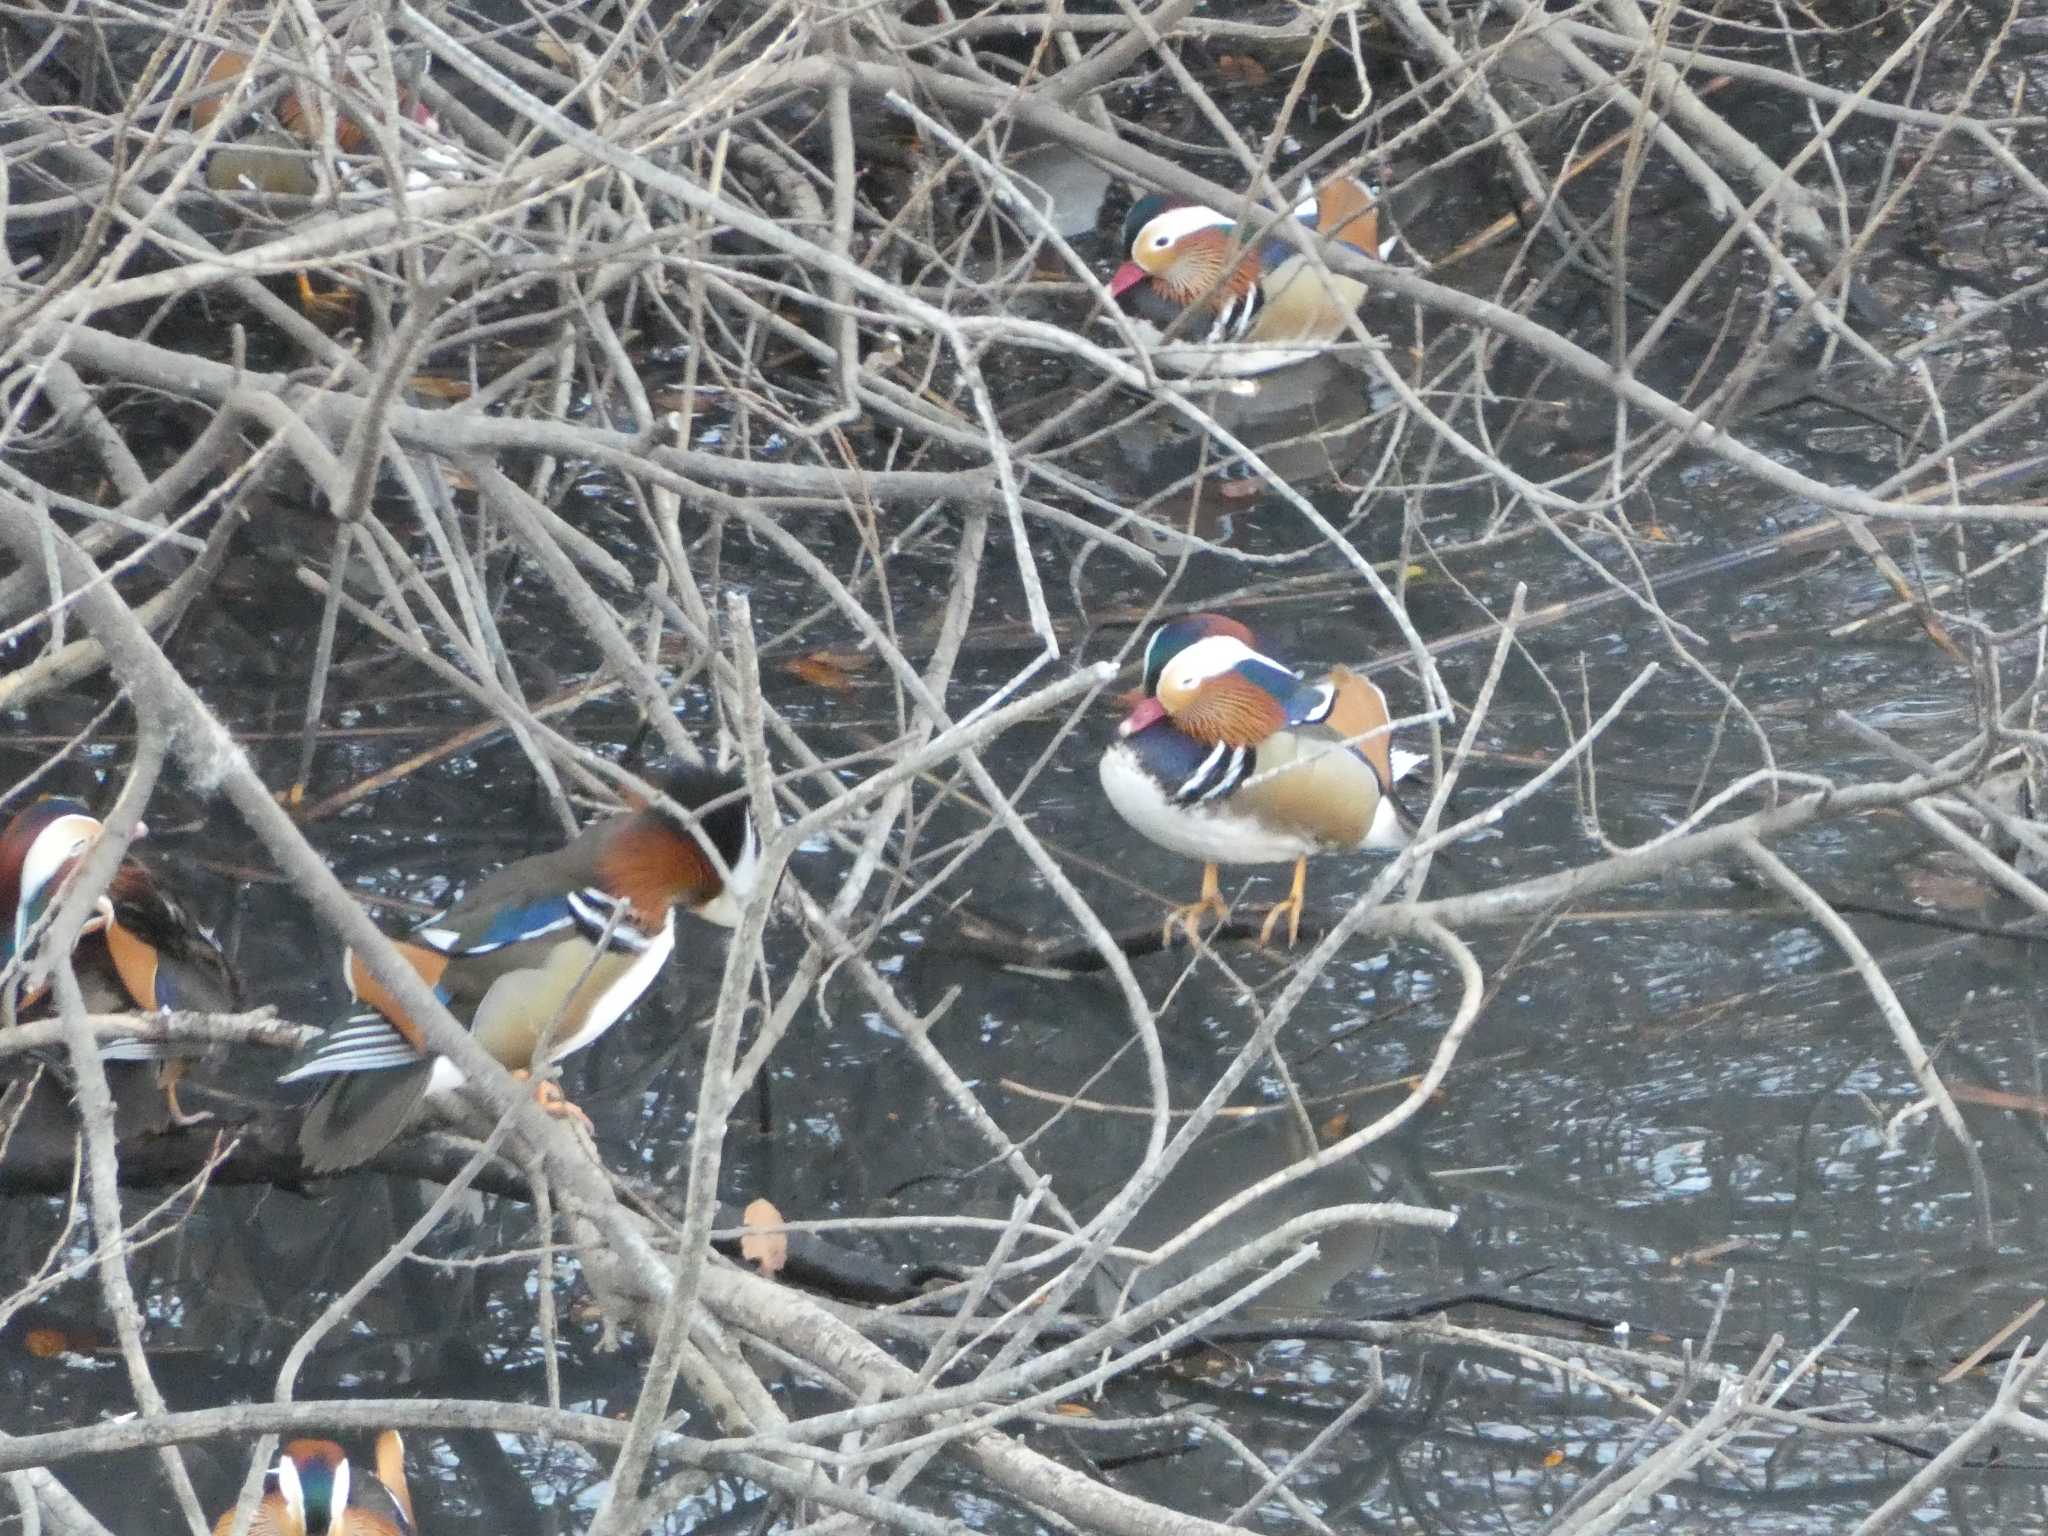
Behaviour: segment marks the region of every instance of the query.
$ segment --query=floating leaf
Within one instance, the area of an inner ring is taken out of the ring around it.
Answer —
[[[1238,54],[1228,54],[1220,57],[1217,62],[1218,72],[1225,80],[1251,87],[1266,85],[1271,73],[1260,61],[1248,55]]]
[[[2000,1089],[1958,1081],[1950,1085],[1951,1094],[1958,1101],[1993,1108],[2029,1113],[2048,1118],[2048,1099],[2040,1095]]]
[[[559,67],[579,74],[588,69],[591,61],[588,53],[581,49],[573,47],[552,34],[542,34],[534,43],[535,50],[551,63]]]
[[[25,1336],[24,1344],[28,1354],[36,1359],[49,1359],[65,1353],[70,1347],[68,1336],[60,1329],[49,1327],[40,1327],[29,1330]]]
[[[782,1226],[783,1217],[777,1208],[766,1199],[755,1199],[743,1211],[743,1224],[750,1230],[740,1241],[742,1259],[755,1265],[764,1276],[772,1276],[781,1270],[787,1262],[789,1241],[787,1232],[768,1230]]]
[[[808,683],[834,692],[845,693],[853,691],[855,685],[853,679],[867,668],[873,659],[869,654],[861,651],[819,649],[784,662],[784,669]]]
[[[1903,883],[1905,892],[1916,904],[1942,911],[1972,911],[1986,909],[1996,895],[1987,883],[1966,876],[1925,869],[1907,871]]]
[[[1062,1402],[1055,1405],[1054,1412],[1062,1416],[1081,1418],[1095,1418],[1093,1411],[1084,1404],[1073,1402]]]
[[[412,392],[422,397],[452,401],[466,400],[473,394],[470,384],[464,380],[434,375],[418,374],[409,379],[409,386]]]

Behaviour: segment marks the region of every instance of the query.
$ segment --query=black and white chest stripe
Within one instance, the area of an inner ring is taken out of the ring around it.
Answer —
[[[568,893],[567,900],[580,932],[594,944],[634,953],[645,952],[654,941],[654,936],[645,933],[635,918],[631,904],[623,898],[613,897],[594,886]]]
[[[1205,803],[1226,796],[1252,775],[1256,766],[1256,748],[1233,747],[1220,743],[1211,749],[1194,770],[1171,794],[1175,802],[1184,805]]]
[[[1247,338],[1264,306],[1263,286],[1255,280],[1242,295],[1231,298],[1221,305],[1205,339],[1212,343],[1241,341]]]
[[[1195,768],[1172,792],[1173,801],[1185,805],[1201,804],[1219,799],[1233,792],[1257,772],[1257,746],[1233,747],[1220,743],[1211,749]],[[1292,723],[1299,725],[1321,724],[1327,720],[1334,706],[1335,689],[1325,682],[1307,689],[1315,701]]]

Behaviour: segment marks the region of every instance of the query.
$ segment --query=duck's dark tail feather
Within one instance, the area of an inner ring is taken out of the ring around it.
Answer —
[[[337,1172],[367,1162],[397,1137],[415,1115],[425,1097],[433,1071],[431,1062],[414,1066],[334,1076],[327,1081],[309,1107],[299,1135],[299,1148],[307,1170],[313,1173]]]
[[[1475,859],[1464,853],[1440,847],[1430,855],[1429,892],[1436,895],[1457,895],[1472,894],[1481,888],[1483,870]],[[1406,843],[1412,841],[1419,831],[1422,816],[1404,795],[1402,783],[1397,782],[1386,794]],[[1430,786],[1410,783],[1406,787],[1411,792],[1420,791],[1426,799]]]

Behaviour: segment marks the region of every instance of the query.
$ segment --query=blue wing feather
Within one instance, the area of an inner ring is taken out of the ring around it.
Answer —
[[[1268,274],[1273,273],[1282,263],[1298,253],[1296,247],[1290,242],[1277,237],[1267,239],[1257,247],[1257,257],[1261,272]],[[1313,228],[1313,220],[1303,221]]]
[[[1299,251],[1295,244],[1281,235],[1272,235],[1257,244],[1256,251],[1261,270],[1269,273]],[[1319,202],[1313,193],[1307,193],[1294,210],[1296,222],[1312,232],[1317,228],[1320,216]],[[1268,227],[1270,215],[1256,215],[1254,219],[1238,226],[1238,236],[1247,240],[1259,230]]]
[[[429,920],[411,935],[412,940],[451,956],[484,953],[543,936],[549,932],[573,926],[578,921],[568,892],[550,894],[534,901],[496,911],[481,933],[465,942],[460,930],[447,926],[442,918]]]

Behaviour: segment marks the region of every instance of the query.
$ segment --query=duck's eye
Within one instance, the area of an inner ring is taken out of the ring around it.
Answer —
[[[1154,250],[1166,250],[1172,243],[1172,237],[1166,234],[1156,235],[1151,243]]]

